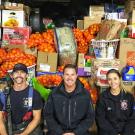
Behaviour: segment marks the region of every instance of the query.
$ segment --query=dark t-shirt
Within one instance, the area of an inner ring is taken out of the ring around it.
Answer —
[[[111,91],[110,94],[111,96],[113,99],[120,100],[121,94],[120,93],[117,95],[115,95],[111,94]]]
[[[12,121],[14,124],[18,124],[22,122],[22,119],[25,114],[28,110],[28,96],[29,88],[28,86],[25,90],[21,91],[16,91],[12,89],[10,95],[11,109],[12,117]],[[33,99],[32,110],[38,110],[42,109],[43,104],[42,101],[41,97],[39,93],[36,93],[38,92],[34,90],[33,93]]]
[[[3,108],[1,100],[0,103],[0,111],[2,111],[2,106]]]
[[[65,91],[68,96],[71,97],[75,92],[76,91],[69,92]]]

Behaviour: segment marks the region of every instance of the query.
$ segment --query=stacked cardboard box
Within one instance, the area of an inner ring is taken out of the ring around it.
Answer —
[[[128,13],[132,11],[135,7],[135,1],[133,0],[129,0],[125,1],[125,12]]]
[[[29,38],[31,32],[31,28],[29,27],[16,27],[14,28],[4,28],[3,31],[3,45],[20,45],[27,44],[27,42]]]
[[[91,16],[96,17],[103,17],[104,15],[104,5],[97,5],[95,6],[90,6],[89,9],[89,16],[90,16],[93,17]]]
[[[85,29],[89,27],[91,25],[95,23],[101,23],[101,20],[104,15],[104,6],[100,5],[95,5],[97,6],[90,6],[89,9],[89,16],[84,16],[84,19],[82,20],[77,20],[77,28],[81,29]]]
[[[81,30],[85,29],[84,28],[84,20],[77,20],[77,28],[79,28]]]
[[[18,47],[23,45],[25,46],[24,48],[26,49],[27,40],[28,40],[31,33],[31,29],[28,25],[30,12],[30,8],[26,6],[23,4],[19,4],[15,3],[12,5],[13,3],[8,3],[10,4],[5,3],[5,8],[6,9],[2,10],[2,22],[1,24],[3,28],[2,39],[2,47],[7,47],[12,46],[12,48],[16,47],[17,44],[18,46]]]
[[[56,72],[57,66],[57,62],[58,54],[56,53],[50,53],[42,52],[38,51],[37,60],[37,72]]]
[[[88,28],[90,25],[97,23],[101,23],[101,18],[103,17],[99,16],[85,16],[84,19],[84,29]]]
[[[131,34],[130,34],[132,38],[135,38],[135,9],[132,10],[132,11],[127,14],[128,22],[128,24],[129,30]]]
[[[120,60],[118,59],[114,59],[110,60],[104,59],[100,60],[102,59],[93,59],[92,64],[92,72],[96,75],[97,79],[97,85],[100,86],[104,86],[102,87],[107,86],[108,86],[108,83],[106,77],[106,73],[109,72],[107,71],[111,69],[115,69],[119,70],[120,66]]]
[[[25,19],[26,17],[25,16],[25,12],[23,11],[7,10],[3,10],[2,13],[2,27],[23,27],[27,25],[26,21],[27,22]]]
[[[84,53],[79,53],[78,56],[78,61],[77,65],[78,69],[78,75],[81,76],[91,76],[91,64],[92,58],[90,56],[86,55],[82,54]]]
[[[119,57],[121,64],[121,68],[120,66],[121,70],[125,65],[126,67],[126,64],[132,60],[132,61],[134,64],[135,66],[135,39],[129,38],[121,38],[120,41],[119,55],[117,56]]]
[[[124,89],[130,93],[135,95],[135,81],[123,81],[123,83],[122,83],[124,88],[126,88]]]
[[[10,44],[6,46],[6,49],[9,50],[14,48],[18,48],[27,54],[31,54],[37,57],[37,49],[33,48],[29,49],[31,48],[28,48],[26,44],[20,45],[10,45]]]
[[[120,60],[121,66],[120,65],[120,70],[122,70],[128,63],[131,64],[130,62],[132,62],[132,63],[135,67],[135,39],[129,38],[121,38],[120,41],[119,55],[118,55]],[[134,82],[130,81],[123,81],[123,85],[125,89],[129,92],[133,93],[135,90],[135,82],[133,81]]]

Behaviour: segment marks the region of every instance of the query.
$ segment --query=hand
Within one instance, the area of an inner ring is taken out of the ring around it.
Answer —
[[[21,133],[19,134],[13,134],[16,135],[27,135],[29,134]]]
[[[73,133],[65,133],[62,135],[76,135]]]

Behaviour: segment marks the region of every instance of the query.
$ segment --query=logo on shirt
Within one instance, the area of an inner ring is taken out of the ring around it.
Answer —
[[[111,107],[107,107],[107,110],[110,111],[113,109]]]
[[[127,110],[128,108],[128,103],[127,102],[129,101],[125,100],[122,100],[121,103],[121,110]]]
[[[23,103],[24,107],[28,107],[29,106],[29,102],[28,98],[24,98],[23,101]]]
[[[25,98],[24,97],[23,102],[24,107],[31,107],[32,105],[32,98]]]

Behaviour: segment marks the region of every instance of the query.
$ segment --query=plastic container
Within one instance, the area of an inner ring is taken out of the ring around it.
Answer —
[[[119,39],[112,40],[106,41],[108,40],[95,40],[93,39],[91,43],[92,47],[93,45],[95,55],[96,57],[96,59],[114,59],[115,57],[116,50],[119,43]]]
[[[135,67],[131,66],[127,66],[123,68],[122,73],[122,80],[125,81],[135,81]]]
[[[28,76],[27,81],[31,86],[32,84],[32,78],[36,77],[35,76],[35,66],[37,65],[34,65],[27,67],[28,71]],[[12,70],[8,70],[8,73],[11,74],[12,72]]]

